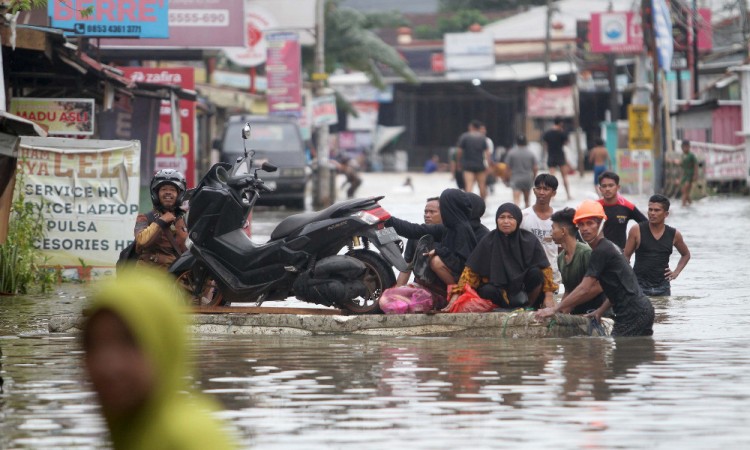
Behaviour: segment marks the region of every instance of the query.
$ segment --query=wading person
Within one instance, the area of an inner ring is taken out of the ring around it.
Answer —
[[[554,175],[554,169],[556,166],[560,170],[568,200],[572,199],[570,192],[567,176],[568,176],[569,168],[564,151],[564,147],[568,142],[568,134],[563,130],[562,118],[555,118],[552,128],[545,132],[542,138],[547,154],[547,163],[549,172]]]
[[[427,199],[424,209],[423,218],[424,222],[423,223],[427,225],[434,224],[442,224],[442,219],[440,213],[439,197],[432,197]],[[408,239],[404,253],[404,258],[411,268],[412,267],[415,254],[415,250],[417,243],[417,239]],[[400,272],[397,278],[396,286],[403,286],[407,284],[411,275],[412,271],[410,270],[406,272]]]
[[[600,175],[606,171],[607,171],[610,165],[609,154],[604,144],[604,141],[600,138],[596,138],[594,146],[589,154],[588,159],[593,166],[594,186],[598,185]]]
[[[620,184],[619,186],[620,177],[616,173],[609,171],[604,171],[599,178],[599,187],[602,197],[598,201],[603,207],[607,217],[604,227],[604,236],[620,248],[623,249],[627,238],[627,231],[628,223],[631,219],[638,223],[647,221],[647,217],[632,203],[619,194]]]
[[[117,450],[179,449],[183,450],[226,449],[235,448],[211,412],[217,409],[214,403],[200,394],[192,392],[188,384],[191,373],[189,341],[186,334],[187,312],[182,306],[172,279],[152,267],[136,267],[110,281],[95,295],[83,331],[84,362],[110,433],[113,447]]]
[[[690,252],[680,232],[674,228],[664,223],[669,214],[670,200],[664,196],[657,194],[650,197],[647,210],[648,221],[631,228],[624,250],[625,257],[629,260],[635,254],[634,270],[639,284],[644,294],[650,296],[671,296],[671,281],[677,278],[690,260]],[[681,256],[674,271],[670,270],[669,263],[673,248],[677,249]]]
[[[551,217],[555,210],[549,205],[556,194],[558,186],[558,179],[553,175],[545,173],[537,176],[534,181],[534,186],[535,204],[522,211],[523,217],[520,227],[529,231],[537,237],[542,245],[552,268],[554,282],[559,285],[560,281],[560,275],[557,264],[558,250],[558,245],[551,239],[552,225]]]
[[[574,217],[574,221],[582,238],[593,249],[585,275],[579,285],[557,305],[538,311],[535,315],[538,320],[549,317],[560,311],[571,310],[576,306],[589,300],[598,289],[597,280],[607,299],[593,315],[598,321],[604,312],[611,306],[615,315],[612,336],[648,336],[653,335],[654,310],[650,300],[642,293],[633,270],[617,246],[603,236],[602,227],[607,217],[600,203],[588,199],[580,205]]]
[[[534,180],[537,175],[538,169],[536,158],[532,152],[528,149],[526,136],[520,134],[516,139],[516,146],[509,151],[505,159],[506,167],[510,181],[510,185],[513,191],[513,202],[520,207],[520,199],[523,194],[525,208],[530,207],[530,193]]]
[[[557,258],[557,262],[565,292],[562,297],[563,300],[580,284],[587,270],[592,250],[588,244],[581,242],[576,238],[578,230],[573,222],[576,210],[571,208],[565,208],[556,212],[551,216],[552,226],[552,240],[562,248]],[[574,314],[584,314],[595,311],[603,304],[605,297],[598,282],[589,294],[590,299],[572,308],[566,308],[560,312]]]
[[[552,278],[552,271],[546,255],[538,239],[530,232],[519,227],[523,219],[520,208],[512,203],[505,203],[499,207],[496,213],[496,229],[490,232],[477,246],[467,261],[458,283],[452,292],[451,301],[455,301],[462,291],[465,283],[474,288],[479,296],[492,302],[499,307],[506,308],[550,306],[554,305],[553,293],[558,289]]]
[[[181,207],[186,187],[185,179],[181,173],[172,169],[164,169],[157,172],[152,179],[150,189],[153,210],[145,214],[139,214],[136,220],[134,232],[139,265],[145,264],[168,268],[181,254],[187,250],[185,243],[187,236],[187,230]]]
[[[698,172],[698,160],[694,153],[691,152],[691,146],[689,141],[683,140],[681,146],[683,153],[681,161],[682,176],[681,177],[681,185],[682,207],[686,206],[692,203],[691,192],[693,183],[697,180]]]
[[[484,126],[483,123],[477,120],[472,120],[468,127],[468,131],[463,133],[459,138],[457,145],[457,170],[463,172],[464,184],[464,190],[471,193],[476,183],[479,189],[479,195],[485,200],[487,196],[487,171],[489,161],[487,159],[491,151],[488,147],[487,138],[481,131]]]

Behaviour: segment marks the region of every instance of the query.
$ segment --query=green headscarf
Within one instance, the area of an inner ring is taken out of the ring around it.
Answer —
[[[189,344],[186,331],[188,312],[185,301],[172,278],[157,269],[145,267],[133,267],[118,275],[117,279],[107,282],[95,295],[90,310],[90,317],[94,317],[98,311],[107,310],[116,314],[127,325],[138,344],[154,368],[156,376],[155,385],[151,396],[137,412],[129,417],[107,420],[115,449],[227,449],[235,447],[210,412],[216,409],[215,404],[200,394],[188,392],[189,360]]]

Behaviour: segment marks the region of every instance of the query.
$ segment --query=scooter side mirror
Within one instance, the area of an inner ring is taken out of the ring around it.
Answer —
[[[278,168],[274,165],[271,164],[267,162],[263,162],[261,166],[261,170],[268,172],[273,172],[277,171]]]
[[[245,123],[245,124],[242,129],[242,140],[246,140],[250,139],[251,135],[251,128],[249,123]]]

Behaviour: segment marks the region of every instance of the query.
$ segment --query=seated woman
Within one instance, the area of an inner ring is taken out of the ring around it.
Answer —
[[[572,208],[565,208],[552,214],[552,228],[551,237],[554,242],[563,248],[558,257],[558,265],[565,291],[562,297],[563,300],[580,284],[587,270],[592,251],[588,244],[576,240],[578,230],[573,221],[576,211]],[[606,298],[598,281],[595,288],[588,294],[590,298],[584,303],[576,305],[572,310],[568,308],[560,310],[564,313],[583,314],[597,310],[602,304]]]
[[[490,232],[477,246],[467,261],[458,283],[452,290],[451,302],[463,292],[464,285],[468,284],[476,290],[480,297],[490,300],[499,307],[505,308],[551,306],[555,305],[553,294],[558,287],[553,280],[552,270],[541,243],[532,233],[519,227],[523,217],[520,208],[512,203],[503,203],[496,212],[496,229]]]
[[[462,270],[467,259],[477,244],[477,240],[470,223],[472,208],[470,197],[463,191],[456,189],[447,189],[441,193],[439,201],[442,224],[416,224],[393,217],[389,219],[388,225],[393,227],[399,235],[411,239],[419,239],[423,236],[431,235],[436,243],[434,248],[425,255],[428,259],[430,268],[445,285],[454,284]],[[415,259],[421,256],[417,254]]]

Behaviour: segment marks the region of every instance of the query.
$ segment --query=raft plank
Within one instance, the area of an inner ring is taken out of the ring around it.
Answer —
[[[328,316],[335,315],[347,315],[346,311],[335,309],[309,308],[289,307],[268,307],[246,306],[237,307],[233,306],[195,306],[192,311],[196,314],[283,314]]]

